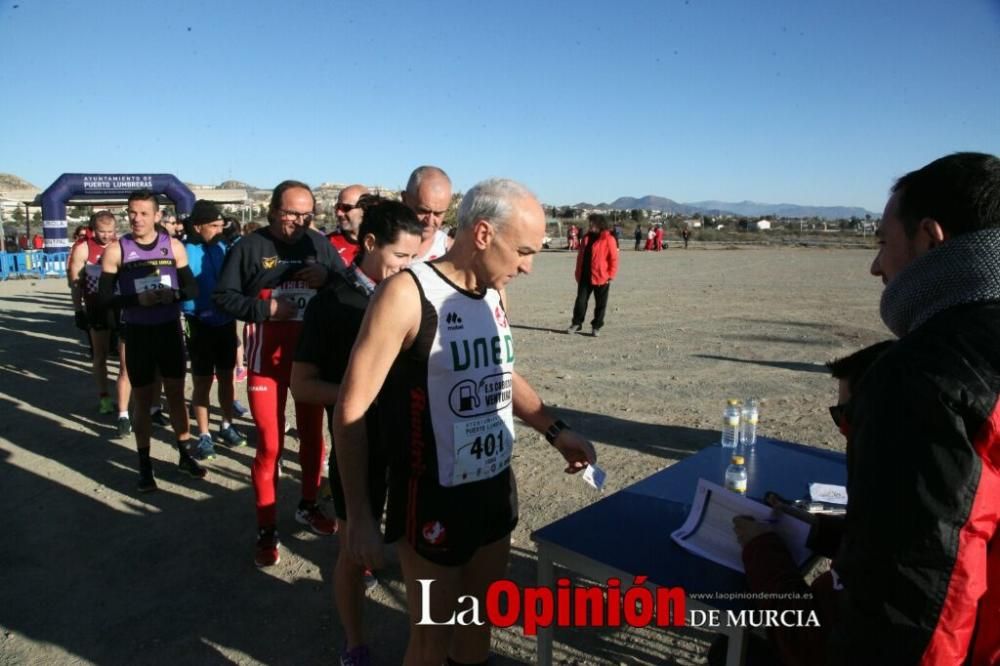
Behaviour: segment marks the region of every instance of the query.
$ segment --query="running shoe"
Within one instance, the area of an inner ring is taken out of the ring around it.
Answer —
[[[132,433],[132,426],[130,420],[127,416],[121,416],[117,422],[117,427],[118,437],[123,438]]]
[[[233,404],[233,410],[237,417],[244,417],[250,412],[246,407],[242,405],[240,401],[234,399]]]
[[[360,645],[350,650],[344,650],[340,656],[340,666],[370,666],[369,648],[365,645]]]
[[[378,586],[379,582],[374,572],[370,569],[366,567],[363,573],[363,582],[365,590],[371,590]]]
[[[247,437],[233,426],[231,424],[229,427],[220,430],[217,435],[217,439],[221,441],[224,444],[231,447],[241,447],[247,444]]]
[[[280,544],[276,530],[273,526],[269,528],[261,528],[259,531],[255,549],[255,562],[256,566],[261,568],[275,565],[280,562],[280,554],[279,550]]]
[[[140,471],[139,481],[137,485],[137,491],[141,493],[148,493],[157,490],[157,485],[151,469],[147,471]]]
[[[246,381],[248,373],[245,367],[241,368],[238,368],[235,370],[234,377],[235,382],[240,383]]]
[[[297,511],[296,510],[295,518],[298,523],[305,525],[315,534],[322,535],[331,535],[337,533],[337,526],[335,521],[327,517],[315,503],[309,504],[301,503]]]
[[[114,413],[115,409],[112,399],[108,396],[102,396],[99,401],[99,409],[98,407],[99,414],[105,415]]]
[[[170,421],[164,413],[162,409],[157,409],[151,413],[150,417],[152,424],[161,426],[162,427],[170,427]]]
[[[200,465],[192,457],[182,454],[178,464],[178,468],[193,478],[202,479],[207,475],[207,471]]]
[[[188,440],[188,452],[190,456],[196,460],[205,460],[215,457],[214,445],[211,437],[208,433],[199,435],[198,440]]]
[[[571,335],[580,332],[582,328],[582,325],[572,325],[566,329],[566,333]]]
[[[591,333],[592,337],[599,337],[600,335],[599,329],[595,328],[593,328]]]

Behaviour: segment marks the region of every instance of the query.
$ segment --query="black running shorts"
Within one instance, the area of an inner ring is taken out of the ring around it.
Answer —
[[[102,307],[97,303],[97,299],[86,298],[84,301],[87,320],[89,329],[95,331],[105,331],[115,328],[115,322],[113,318],[115,314],[114,309],[107,307]]]
[[[235,321],[219,326],[209,326],[190,316],[187,321],[189,327],[188,348],[192,376],[209,377],[215,374],[220,377],[231,375],[236,363],[236,355],[238,344]]]
[[[461,566],[469,562],[477,550],[498,540],[512,532],[518,522],[518,506],[516,485],[512,471],[508,467],[501,474],[489,479],[452,487],[442,487],[427,472],[420,476],[401,474],[391,476],[385,540],[390,543],[404,537],[420,556],[436,564],[444,566]]]
[[[185,375],[186,362],[183,337],[179,319],[160,324],[152,325],[128,324],[125,357],[127,374],[133,387],[143,387],[153,384],[157,377],[182,379]]]

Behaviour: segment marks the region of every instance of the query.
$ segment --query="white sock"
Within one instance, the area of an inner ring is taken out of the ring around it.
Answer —
[[[123,411],[120,411],[118,415],[119,419],[124,418],[129,418],[129,414],[127,410]]]
[[[231,422],[223,420],[221,426],[221,430],[226,430],[232,426]]]

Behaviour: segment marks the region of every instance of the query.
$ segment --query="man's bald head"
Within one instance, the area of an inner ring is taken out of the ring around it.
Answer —
[[[369,190],[364,186],[357,183],[344,188],[339,192],[335,209],[335,214],[338,224],[344,233],[352,238],[356,238],[363,216],[363,212],[357,205],[361,196],[369,194]]]
[[[414,212],[424,228],[423,238],[428,240],[441,225],[451,202],[452,188],[451,180],[443,170],[437,167],[425,165],[414,170],[409,178],[406,189],[402,195],[403,202]]]

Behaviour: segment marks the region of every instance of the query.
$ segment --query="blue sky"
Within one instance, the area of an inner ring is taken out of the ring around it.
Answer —
[[[879,212],[893,178],[956,149],[1000,153],[1000,0],[836,0],[674,0],[602,2],[451,2],[188,0],[0,0],[0,172],[12,172],[44,188],[63,172],[170,172],[189,182],[213,184],[232,177],[266,189],[286,178],[402,186],[412,168],[425,162],[445,167],[460,191],[491,175],[522,180],[547,203],[563,204],[656,194],[684,202],[710,199],[818,205],[855,205]]]

